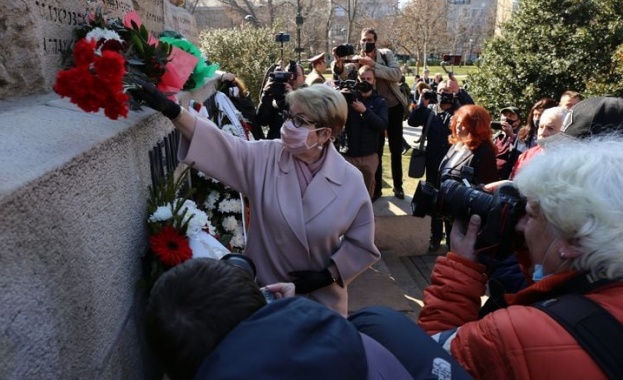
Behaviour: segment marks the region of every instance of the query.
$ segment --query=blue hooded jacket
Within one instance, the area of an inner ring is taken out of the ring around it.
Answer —
[[[358,331],[353,325],[341,316],[316,302],[300,297],[295,297],[276,301],[265,306],[243,321],[222,340],[214,351],[205,358],[195,376],[195,380],[256,379],[266,379],[277,380],[284,379],[311,380],[324,379],[357,380],[366,379],[368,370],[364,346]]]

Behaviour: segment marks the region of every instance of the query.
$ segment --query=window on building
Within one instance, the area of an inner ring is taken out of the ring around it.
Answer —
[[[463,5],[467,4],[471,4],[471,0],[449,0],[448,3],[451,4],[463,4]]]

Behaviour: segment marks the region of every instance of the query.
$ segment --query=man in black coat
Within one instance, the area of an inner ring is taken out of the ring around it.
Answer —
[[[369,66],[363,66],[358,70],[360,82],[357,84],[359,96],[355,96],[348,90],[342,90],[349,101],[348,115],[344,132],[343,145],[340,149],[346,160],[356,167],[362,172],[365,184],[372,198],[373,197],[376,183],[375,176],[379,163],[377,150],[379,136],[386,130],[388,122],[388,108],[386,102],[373,88],[376,81],[373,68]]]

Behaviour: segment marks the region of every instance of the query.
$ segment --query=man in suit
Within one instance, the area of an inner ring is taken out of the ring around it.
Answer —
[[[323,74],[327,68],[324,52],[313,57],[308,60],[312,66],[312,70],[307,77],[305,81],[306,85],[320,84],[325,83],[326,79],[324,78]]]

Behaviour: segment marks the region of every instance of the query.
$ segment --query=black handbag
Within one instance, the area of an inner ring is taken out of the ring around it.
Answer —
[[[425,147],[426,135],[430,126],[433,116],[433,112],[431,112],[424,127],[421,135],[419,141],[419,148],[413,148],[410,160],[408,172],[408,176],[412,178],[420,178],[424,176],[425,170],[426,156],[426,151]]]

